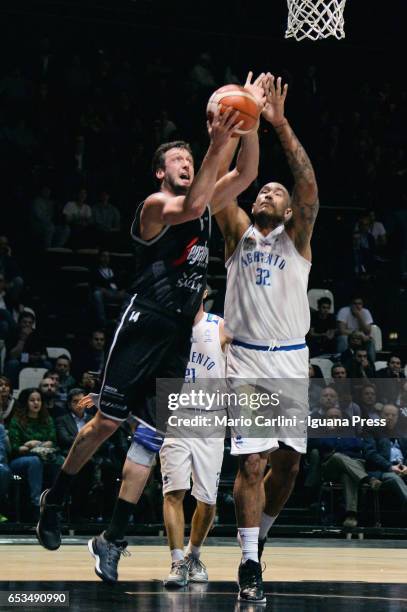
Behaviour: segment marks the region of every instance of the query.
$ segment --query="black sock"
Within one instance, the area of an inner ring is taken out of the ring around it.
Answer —
[[[47,503],[62,505],[66,500],[69,494],[71,487],[76,475],[72,475],[68,474],[61,469],[53,485],[47,494],[46,499]]]
[[[109,526],[104,535],[105,539],[112,542],[123,540],[131,516],[135,510],[135,505],[120,498],[118,498],[116,502],[111,521]]]

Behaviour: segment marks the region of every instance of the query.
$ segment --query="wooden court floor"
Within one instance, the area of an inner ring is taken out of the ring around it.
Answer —
[[[288,541],[277,540],[267,544],[263,558],[267,566],[263,576],[265,581],[325,581],[329,582],[356,581],[371,583],[407,583],[407,542],[394,543],[383,541],[326,541],[320,540]],[[93,558],[89,556],[85,539],[80,544],[65,544],[57,551],[46,551],[36,544],[0,543],[1,581],[95,581]],[[161,581],[168,573],[170,562],[169,552],[165,545],[152,545],[143,540],[141,546],[135,538],[129,545],[130,557],[122,558],[119,565],[120,581]],[[208,545],[203,550],[202,558],[208,569],[210,581],[235,581],[241,550],[232,542],[219,545]]]

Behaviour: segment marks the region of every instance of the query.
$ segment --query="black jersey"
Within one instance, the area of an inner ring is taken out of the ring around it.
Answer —
[[[131,232],[135,248],[135,279],[131,289],[136,293],[138,298],[152,301],[161,307],[181,314],[189,318],[194,318],[200,306],[206,285],[207,268],[209,259],[209,246],[211,223],[210,211],[208,206],[200,218],[175,225],[165,226],[157,236],[147,242],[140,238],[140,216],[143,204],[142,202],[138,208],[132,225]]]

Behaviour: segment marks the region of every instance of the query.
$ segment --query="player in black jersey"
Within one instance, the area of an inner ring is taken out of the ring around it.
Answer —
[[[52,488],[43,492],[40,501],[40,518],[36,532],[40,543],[50,551],[59,548],[61,541],[60,514],[74,477],[99,447],[131,413],[140,421],[123,469],[123,481],[110,526],[106,532],[89,542],[89,550],[96,560],[95,572],[105,581],[117,581],[117,563],[127,544],[122,541],[128,521],[143,490],[162,439],[155,429],[155,378],[172,378],[183,379],[189,356],[192,322],[201,302],[206,282],[206,271],[209,257],[210,215],[217,212],[248,187],[258,174],[258,135],[254,132],[243,137],[235,168],[217,180],[222,160],[235,145],[232,137],[238,127],[235,113],[228,108],[222,115],[218,110],[208,128],[210,144],[200,169],[195,177],[191,151],[187,143],[180,141],[160,145],[154,157],[153,169],[161,189],[148,197],[137,209],[131,232],[136,244],[136,274],[133,288],[135,292],[115,333],[106,363],[98,405],[99,410],[95,417],[81,429]],[[263,74],[252,85],[250,72],[246,85],[262,105],[265,99],[262,84]]]

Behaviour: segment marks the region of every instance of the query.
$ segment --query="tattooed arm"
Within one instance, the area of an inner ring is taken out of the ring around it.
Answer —
[[[278,136],[283,148],[295,181],[291,202],[292,214],[292,220],[286,228],[291,236],[299,253],[307,259],[311,260],[311,251],[310,242],[316,217],[319,209],[318,190],[314,171],[310,159],[296,136],[284,114],[284,104],[287,93],[288,86],[281,87],[281,76],[275,84],[273,75],[267,75],[267,102],[263,114],[264,118],[272,124]]]

